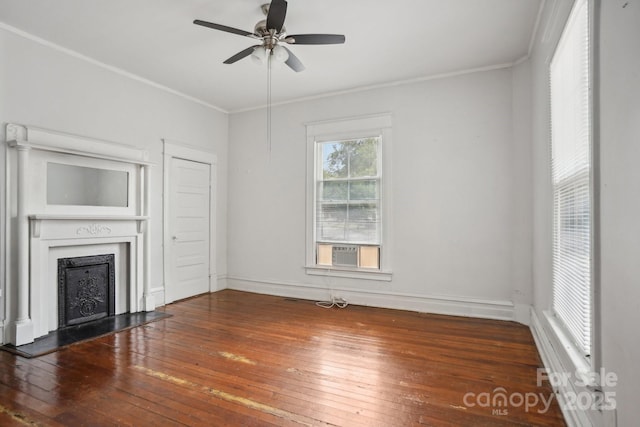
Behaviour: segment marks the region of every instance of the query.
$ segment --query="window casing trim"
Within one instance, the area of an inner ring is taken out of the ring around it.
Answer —
[[[392,116],[388,113],[311,123],[306,124],[307,161],[306,216],[305,269],[307,274],[374,280],[390,281],[392,276],[391,269],[391,232],[390,228],[392,223],[391,212],[391,151],[392,141],[391,128]],[[316,260],[315,199],[316,195],[317,159],[316,155],[318,143],[367,137],[372,135],[381,136],[379,167],[380,185],[380,206],[382,222],[380,233],[380,269],[356,268],[317,265]]]

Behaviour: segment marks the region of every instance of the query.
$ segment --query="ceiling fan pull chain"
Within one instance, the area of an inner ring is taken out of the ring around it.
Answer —
[[[267,50],[267,114],[267,137],[268,159],[270,163],[271,157],[271,150],[272,146],[271,137],[271,102],[272,104],[271,95],[271,88],[272,56],[272,52]]]

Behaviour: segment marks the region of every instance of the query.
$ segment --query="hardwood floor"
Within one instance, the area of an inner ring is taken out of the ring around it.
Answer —
[[[565,425],[548,382],[538,387],[536,369],[542,366],[528,328],[515,323],[352,306],[342,310],[317,308],[312,302],[226,290],[169,305],[163,309],[174,317],[73,346],[35,359],[27,359],[0,351],[0,425],[100,426],[105,425],[154,426],[189,425],[224,426],[303,426],[408,426],[412,425],[463,426]],[[547,410],[541,399],[552,400]],[[506,405],[501,406],[500,396],[506,396]]]

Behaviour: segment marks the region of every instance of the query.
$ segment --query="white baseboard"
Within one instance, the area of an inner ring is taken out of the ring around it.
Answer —
[[[517,322],[530,327],[531,321],[531,305],[527,304],[520,304],[516,303],[514,306],[514,320]]]
[[[151,288],[149,291],[154,303],[155,307],[159,307],[165,305],[165,292],[164,287],[154,287],[156,288]]]
[[[220,290],[227,289],[227,280],[228,276],[225,274],[219,274],[221,275],[217,275],[217,289],[215,290]]]
[[[510,301],[496,301],[459,297],[451,297],[429,296],[337,288],[330,290],[326,288],[308,284],[288,283],[276,281],[267,281],[235,276],[226,276],[226,288],[236,290],[294,298],[319,301],[329,300],[332,296],[344,298],[349,304],[415,311],[429,313],[513,321],[520,321],[516,315],[516,306]]]
[[[4,323],[2,327],[2,331],[3,345],[8,344],[15,344],[16,340],[16,329],[13,322],[5,319]]]

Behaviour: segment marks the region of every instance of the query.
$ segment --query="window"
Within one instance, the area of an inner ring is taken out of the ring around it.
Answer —
[[[307,125],[308,153],[308,210],[307,269],[308,274],[328,274],[340,276],[371,278],[390,281],[389,267],[390,263],[388,223],[388,192],[390,180],[387,174],[389,149],[391,141],[390,126],[390,117],[386,115]]]
[[[551,113],[551,138],[553,201],[553,313],[584,357],[589,358],[591,351],[592,317],[592,253],[593,217],[591,137],[589,7],[587,0],[576,0],[550,65]]]
[[[316,157],[321,164],[317,168],[315,200],[316,208],[315,218],[316,238],[318,250],[316,263],[322,265],[337,265],[379,269],[380,221],[380,169],[378,165],[381,136],[339,141],[316,142]]]

